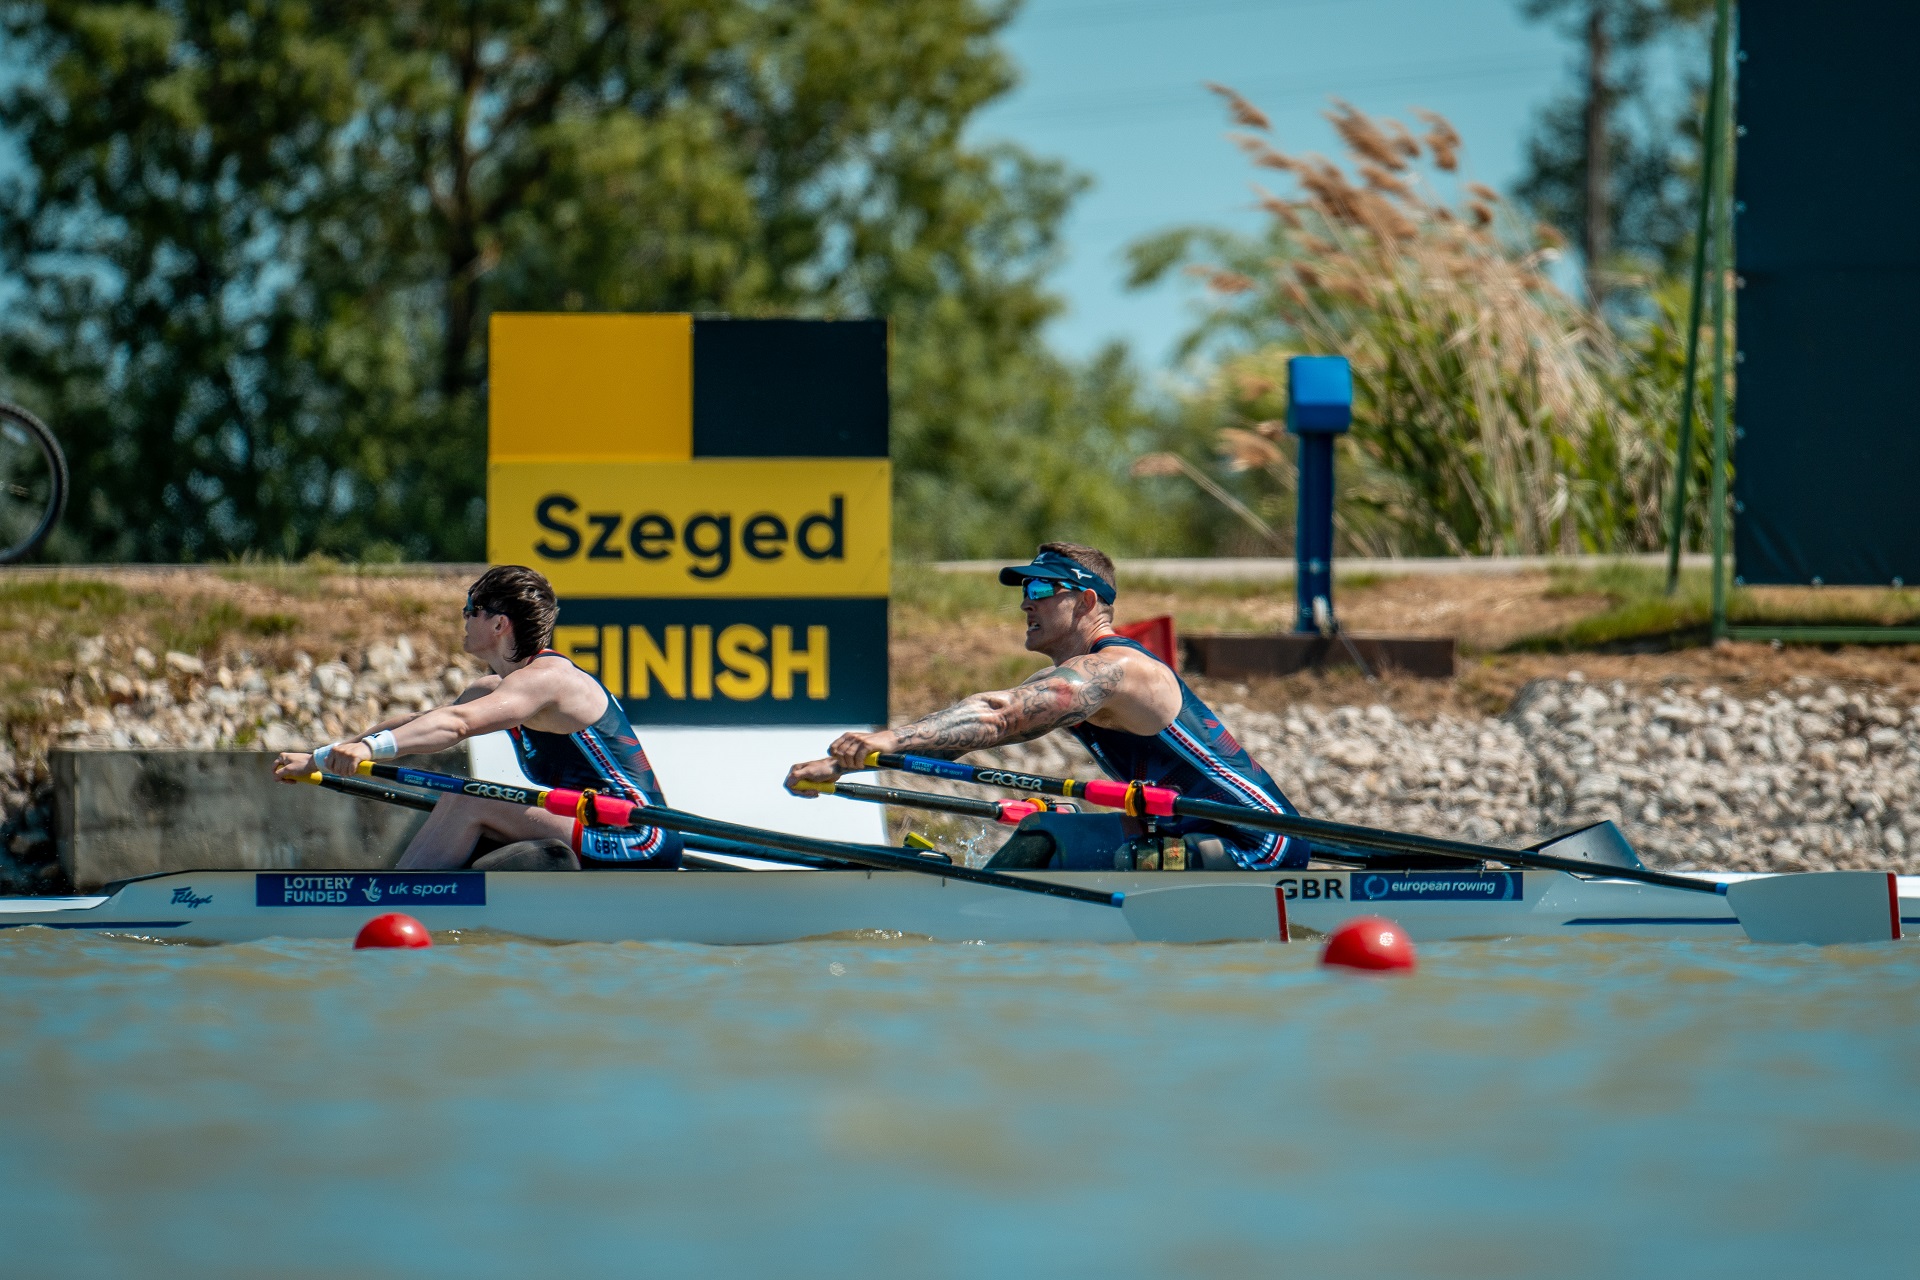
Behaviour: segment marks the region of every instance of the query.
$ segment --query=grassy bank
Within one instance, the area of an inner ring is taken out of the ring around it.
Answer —
[[[1605,606],[1556,628],[1522,638],[1509,647],[1516,651],[1573,653],[1586,651],[1676,649],[1708,643],[1711,623],[1711,575],[1706,571],[1682,572],[1674,594],[1667,594],[1665,572],[1633,564],[1618,564],[1587,571],[1554,571],[1546,594],[1554,598],[1602,599]],[[1727,615],[1733,625],[1890,627],[1920,625],[1920,592],[1905,589],[1773,587],[1734,587],[1728,592]]]

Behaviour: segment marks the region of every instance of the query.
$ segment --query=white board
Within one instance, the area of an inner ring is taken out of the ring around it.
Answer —
[[[639,734],[670,806],[720,820],[813,837],[865,843],[887,843],[881,806],[827,797],[809,800],[787,794],[781,782],[794,762],[824,756],[828,744],[849,728],[825,727],[641,727]],[[485,780],[533,785],[521,772],[510,740],[505,733],[493,733],[469,740],[471,775]]]

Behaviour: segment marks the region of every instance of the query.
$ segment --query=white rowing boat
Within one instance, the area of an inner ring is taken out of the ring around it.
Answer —
[[[935,874],[855,871],[764,870],[744,873],[229,871],[171,873],[125,882],[102,896],[0,899],[0,929],[34,926],[171,940],[239,942],[270,937],[349,939],[373,916],[394,910],[413,915],[435,932],[482,931],[553,941],[645,941],[755,945],[877,930],[953,942],[1131,942],[1140,937],[1128,914],[1105,906],[958,881]],[[1270,889],[1285,912],[1255,913],[1231,936],[1277,940],[1282,913],[1296,934],[1328,932],[1349,917],[1370,913],[1395,919],[1417,940],[1604,934],[1743,940],[1744,933],[1725,897],[1629,881],[1536,870],[1481,871],[1148,872],[1033,872],[1023,876],[1138,898],[1155,890],[1235,885]],[[1920,877],[1898,878],[1898,913],[1908,927],[1920,926]],[[1765,878],[1719,874],[1708,878],[1732,882]]]

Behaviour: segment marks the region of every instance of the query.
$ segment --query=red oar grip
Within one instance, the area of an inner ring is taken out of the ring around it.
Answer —
[[[1133,816],[1172,816],[1175,812],[1174,803],[1179,793],[1173,789],[1149,785],[1139,782],[1120,782],[1108,780],[1092,780],[1074,785],[1092,803],[1105,807],[1119,809]]]
[[[543,805],[549,811],[562,816],[577,818],[588,825],[625,827],[631,825],[633,814],[637,806],[629,801],[597,794],[593,796],[591,813],[585,807],[586,793],[572,789],[554,789],[544,794]]]
[[[999,810],[997,821],[1006,825],[1017,825],[1026,817],[1034,813],[1043,811],[1047,806],[1027,801],[1003,800],[998,802]]]

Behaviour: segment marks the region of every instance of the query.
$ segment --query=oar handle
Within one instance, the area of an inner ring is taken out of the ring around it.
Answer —
[[[903,754],[870,752],[865,762],[867,768],[895,770],[1034,793],[1084,799],[1098,806],[1120,809],[1134,816],[1173,816],[1179,793],[1172,789],[1134,781],[1060,779],[999,769],[985,769],[956,762]]]
[[[646,807],[619,798],[568,788],[533,788],[448,775],[401,765],[362,761],[357,768],[362,775],[443,792],[539,808],[558,815],[578,819],[589,825],[621,827],[655,825],[636,817]]]
[[[1030,814],[1061,808],[1044,800],[981,799],[843,782],[825,783],[805,781],[793,784],[793,791],[951,813],[1016,827]]]
[[[313,785],[360,798],[386,802],[421,811],[431,811],[437,802],[431,797],[355,777],[315,772],[289,781]]]

